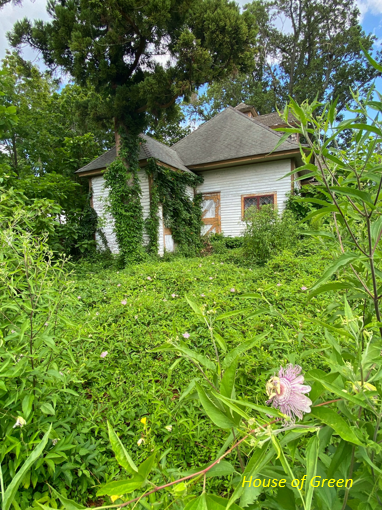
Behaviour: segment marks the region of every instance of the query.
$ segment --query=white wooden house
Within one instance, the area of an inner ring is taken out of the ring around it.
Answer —
[[[242,103],[235,108],[228,107],[171,147],[165,145],[146,135],[141,135],[142,141],[139,158],[143,213],[145,218],[149,215],[150,197],[149,181],[144,168],[149,158],[155,158],[159,164],[175,171],[192,172],[203,176],[204,181],[196,190],[189,189],[190,194],[203,193],[203,234],[210,232],[220,232],[228,236],[238,236],[242,234],[245,225],[243,221],[244,211],[252,205],[259,207],[264,204],[274,204],[279,211],[283,210],[287,195],[294,187],[293,177],[281,179],[301,164],[300,150],[296,140],[288,140],[281,144],[276,151],[272,152],[282,134],[273,130],[285,126],[277,113],[259,116],[253,108]],[[116,156],[115,147],[77,171],[80,176],[89,178],[89,183],[92,189],[93,206],[100,217],[104,216],[108,191],[104,184],[103,173]],[[164,250],[173,251],[174,245],[170,231],[164,227],[161,209],[160,210],[159,254],[163,254]],[[103,229],[111,251],[117,254],[118,248],[113,230],[113,219],[106,216],[106,224]]]

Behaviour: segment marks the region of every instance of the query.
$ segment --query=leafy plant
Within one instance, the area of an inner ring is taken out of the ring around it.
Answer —
[[[296,244],[298,231],[296,222],[292,213],[288,209],[280,216],[278,210],[271,205],[265,205],[258,209],[252,206],[246,211],[244,220],[246,224],[246,228],[244,233],[243,250],[246,257],[251,258],[260,263],[264,263],[276,254],[288,248],[293,248]]]

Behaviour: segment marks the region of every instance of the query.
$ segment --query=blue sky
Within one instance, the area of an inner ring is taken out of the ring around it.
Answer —
[[[0,60],[4,57],[6,49],[10,47],[5,35],[11,29],[16,21],[25,17],[32,19],[39,19],[48,20],[49,18],[46,12],[46,0],[23,0],[22,6],[16,6],[9,2],[0,12]],[[371,32],[375,34],[377,38],[375,49],[382,49],[382,0],[358,0],[358,5],[361,12],[361,24],[367,33]],[[23,50],[24,57],[42,66],[42,62],[38,54],[28,47]],[[245,5],[249,0],[237,0],[240,5]]]

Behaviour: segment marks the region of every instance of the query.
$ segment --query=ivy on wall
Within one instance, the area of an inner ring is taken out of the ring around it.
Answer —
[[[144,257],[143,240],[144,221],[143,220],[143,211],[141,203],[141,189],[138,175],[139,169],[139,152],[140,138],[132,133],[127,133],[121,129],[120,134],[120,144],[118,156],[115,160],[108,168],[104,175],[106,187],[109,188],[109,209],[114,221],[114,228],[119,248],[121,258],[127,264],[141,261]]]
[[[201,247],[200,229],[202,224],[201,194],[197,194],[192,199],[187,193],[187,187],[194,188],[203,182],[203,178],[191,173],[176,171],[160,166],[155,159],[149,159],[146,171],[151,181],[151,193],[150,214],[145,223],[146,231],[150,239],[149,250],[153,254],[158,252],[159,244],[159,221],[158,212],[160,202],[163,207],[163,214],[165,226],[171,230],[173,239],[178,246],[178,251],[189,256],[199,254]]]

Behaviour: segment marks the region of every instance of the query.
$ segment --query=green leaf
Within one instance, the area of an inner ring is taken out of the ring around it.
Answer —
[[[220,385],[220,391],[222,395],[228,398],[234,398],[234,388],[236,372],[238,364],[238,358],[235,358],[229,367],[225,369]]]
[[[235,422],[228,416],[224,414],[221,410],[216,407],[215,405],[206,394],[199,384],[196,383],[196,387],[198,392],[199,398],[206,413],[215,425],[223,429],[228,429],[235,428],[236,426]]]
[[[115,455],[116,459],[120,466],[121,466],[127,471],[131,474],[138,472],[138,469],[115,432],[108,421],[107,422],[109,439],[111,444],[112,449]]]
[[[308,443],[306,450],[306,467],[307,471],[306,486],[307,487],[305,501],[305,510],[310,510],[312,502],[314,487],[311,483],[311,480],[316,476],[318,459],[319,447],[319,439],[317,433]]]
[[[327,269],[319,280],[311,287],[310,291],[315,289],[324,283],[337,271],[341,268],[349,264],[358,258],[359,258],[359,254],[348,253],[344,253]]]
[[[34,395],[33,393],[29,393],[29,394],[25,396],[22,402],[22,409],[25,420],[26,418],[27,420],[31,412],[34,399]]]
[[[101,496],[105,495],[112,496],[128,494],[139,488],[143,485],[144,481],[143,477],[137,474],[132,478],[128,480],[121,480],[108,483],[101,487],[97,492],[97,496]]]
[[[50,488],[52,491],[54,496],[59,499],[63,506],[65,510],[81,510],[85,508],[84,506],[74,501],[63,496],[51,486],[47,484]]]
[[[247,308],[242,310],[236,310],[224,313],[217,316],[215,320],[217,321],[221,320],[235,316],[244,314],[251,310],[252,310],[252,306],[251,308]]]
[[[291,478],[291,480],[295,479],[295,477],[291,468],[285,456],[282,448],[275,435],[271,433],[271,441],[277,455],[277,459],[280,459],[280,461],[285,473]]]
[[[335,411],[329,408],[325,407],[316,407],[312,409],[311,414],[333,429],[341,438],[354,444],[362,446],[362,442],[358,438],[354,432],[342,417]]]
[[[228,353],[222,363],[222,368],[226,368],[230,366],[236,358],[259,343],[259,341],[267,336],[268,332],[259,335],[252,339],[242,343],[237,347]]]
[[[273,451],[270,456],[266,456],[268,448],[268,443],[264,443],[261,447],[255,449],[245,469],[243,474],[230,499],[227,506],[227,510],[233,505],[236,500],[240,498],[243,493],[245,489],[243,486],[244,478],[247,482],[252,477],[253,477],[260,471],[262,467],[270,461],[273,455]]]
[[[314,290],[309,292],[309,297],[313,297],[320,294],[325,292],[336,291],[346,289],[354,289],[355,287],[353,284],[345,282],[335,282],[326,284],[320,286]]]
[[[241,408],[234,404],[231,399],[227,398],[220,394],[214,391],[212,393],[214,396],[216,398],[223,402],[223,403],[239,415],[243,417],[245,420],[249,420],[250,417],[243,411],[242,412]]]
[[[52,426],[50,426],[48,430],[36,448],[32,452],[15,475],[10,483],[7,488],[4,494],[3,505],[3,510],[9,510],[12,503],[18,490],[19,486],[23,479],[25,475],[34,463],[41,455],[48,441]]]
[[[325,372],[318,369],[310,370],[307,375],[307,379],[312,379],[320,383],[327,390],[339,396],[343,399],[351,402],[356,405],[360,406],[364,408],[369,409],[369,405],[363,400],[357,396],[352,395],[341,388],[327,381]]]
[[[195,301],[191,299],[187,296],[185,296],[185,298],[188,303],[195,313],[198,316],[203,318],[204,314],[202,309]]]
[[[358,189],[347,187],[331,186],[331,190],[336,191],[336,192],[353,198],[357,198],[368,205],[373,209],[375,208],[374,203],[371,197],[367,192],[358,190]]]
[[[45,403],[41,405],[40,408],[43,413],[47,415],[55,415],[55,411],[53,407],[50,403]]]
[[[213,333],[214,340],[215,339],[224,353],[226,353],[227,349],[225,340],[224,339],[220,334],[215,331]]]
[[[337,447],[331,461],[329,468],[327,472],[328,479],[332,478],[335,474],[338,468],[341,464],[344,458],[350,458],[352,448],[351,443],[346,442],[342,439],[340,443]]]
[[[206,475],[207,478],[212,477],[227,476],[232,474],[236,472],[236,470],[232,464],[227,461],[222,460],[207,472]]]
[[[268,407],[252,403],[245,400],[238,400],[230,399],[232,403],[243,406],[248,407],[257,411],[263,414],[281,418],[286,418],[286,416],[276,409],[272,407]]]
[[[138,472],[141,477],[146,481],[147,478],[153,467],[155,463],[155,457],[156,457],[155,453],[154,453],[143,462],[138,468]]]

